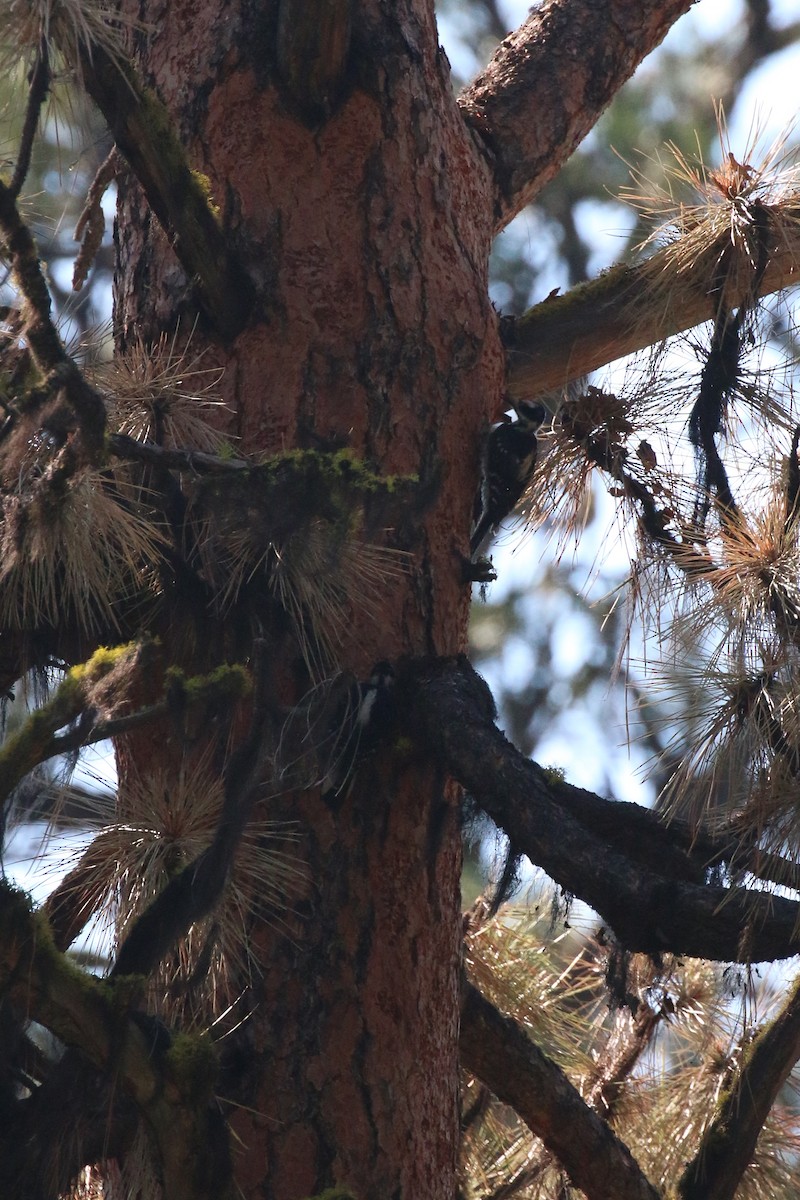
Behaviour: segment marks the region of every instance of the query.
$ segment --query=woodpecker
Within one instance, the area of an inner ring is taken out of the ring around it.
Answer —
[[[545,405],[522,400],[516,408],[517,420],[513,423],[501,423],[492,429],[487,439],[484,454],[478,513],[470,541],[471,557],[475,560],[485,540],[515,507],[532,478],[537,458],[537,432],[547,414]]]
[[[373,751],[390,723],[393,714],[395,671],[388,662],[380,661],[373,667],[368,680],[351,684],[337,715],[332,731],[327,770],[322,785],[322,799],[332,807],[346,799],[352,787],[358,762]]]

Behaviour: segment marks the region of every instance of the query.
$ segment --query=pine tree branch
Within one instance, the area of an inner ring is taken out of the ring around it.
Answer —
[[[234,703],[249,690],[249,677],[241,667],[223,666],[206,676],[198,676],[187,681],[179,671],[166,672],[166,699],[119,717],[99,722],[91,712],[86,723],[79,722],[74,735],[67,734],[56,740],[59,753],[122,735],[158,719],[164,720],[173,711],[199,705]],[[138,962],[136,973],[146,974],[149,967],[161,960],[159,930],[171,930],[175,921],[182,932],[200,916],[201,896],[209,893],[203,891],[203,873],[199,866],[210,856],[216,867],[214,882],[217,890],[206,903],[209,908],[223,886],[232,852],[241,829],[233,819],[241,814],[241,807],[234,814],[229,810],[223,813],[220,824],[224,845],[213,854],[218,838],[208,853],[189,865],[182,884],[174,886],[170,896],[176,891],[184,900],[153,901],[169,911],[169,920],[163,921],[160,909],[146,911],[142,916],[143,928],[137,922],[123,946],[125,960]],[[96,911],[91,896],[87,896],[87,884],[95,875],[94,847],[90,844],[81,859],[47,898],[43,910],[50,921],[54,943],[59,950],[65,951]],[[144,942],[148,962],[136,959],[136,944]],[[166,932],[167,948],[178,938]],[[181,925],[182,903],[186,906],[187,920]]]
[[[21,217],[12,190],[0,180],[0,252],[10,263],[13,280],[21,295],[22,328],[34,361],[43,378],[42,398],[52,395],[62,388],[77,417],[86,451],[92,456],[101,454],[106,422],[105,406],[99,394],[88,383],[66,352],[51,317],[51,299],[42,271],[35,243],[28,227]]]
[[[201,303],[222,336],[231,341],[244,327],[252,311],[256,293],[251,280],[231,250],[200,176],[191,170],[169,114],[153,91],[143,86],[130,65],[112,57],[98,44],[81,55],[80,71],[85,88],[105,118],[118,147],[138,179],[175,252],[190,281],[198,284]]]
[[[533,307],[516,320],[505,320],[501,326],[508,351],[508,393],[513,402],[562,387],[565,383],[708,320],[714,316],[706,265],[699,272],[683,271],[679,276],[670,265],[669,250],[660,250],[645,262],[632,267],[619,265],[591,281]],[[769,249],[769,263],[758,286],[758,295],[765,296],[788,287],[797,280],[800,257],[800,231],[789,236],[787,207],[781,208],[783,236]],[[748,297],[751,281],[742,279],[725,300],[734,309]],[[654,282],[665,277],[668,271],[671,282],[668,300],[654,303]]]
[[[165,447],[151,441],[141,441],[126,434],[114,433],[108,436],[108,447],[112,455],[123,460],[138,461],[170,469],[187,470],[197,474],[212,472],[216,472],[221,474],[253,470],[256,465],[251,461],[233,458],[226,458],[206,452],[187,449]]]
[[[10,186],[11,195],[15,201],[20,193],[29,170],[33,145],[41,111],[50,86],[51,76],[49,64],[49,54],[46,40],[42,40],[30,74],[29,91],[16,165]]]
[[[502,42],[488,66],[457,100],[464,118],[485,145],[495,173],[495,231],[502,229],[555,175],[644,57],[659,44],[676,20],[691,7],[691,0],[646,0],[637,6],[622,0],[606,0],[601,6],[591,0],[549,0],[533,9],[528,19]]]
[[[724,1094],[719,1107],[681,1181],[678,1194],[681,1200],[733,1200],[745,1171],[752,1160],[758,1137],[781,1087],[800,1057],[800,981],[798,981],[782,1012],[769,1024],[761,1030],[744,1052],[741,1066],[732,1085]]]
[[[214,1065],[210,1048],[198,1037],[190,1047],[188,1038],[178,1054],[164,1029],[155,1037],[151,1022],[129,1011],[130,996],[106,982],[80,972],[54,948],[45,923],[31,912],[26,897],[4,884],[0,888],[0,994],[51,1031],[68,1046],[76,1048],[94,1067],[114,1073],[120,1085],[134,1100],[146,1120],[160,1156],[166,1194],[175,1200],[222,1200],[230,1195],[230,1166],[226,1141],[219,1133],[220,1118],[212,1097]]]
[[[210,912],[219,900],[227,881],[236,849],[256,797],[264,791],[264,762],[275,747],[269,735],[266,696],[266,681],[269,674],[264,643],[256,641],[254,649],[253,673],[256,680],[256,690],[248,735],[227,762],[224,774],[224,798],[217,827],[210,845],[172,879],[135,921],[120,948],[111,973],[111,978],[149,974],[192,925]]]
[[[4,801],[24,776],[47,759],[83,744],[100,711],[117,711],[127,703],[131,681],[137,676],[142,665],[151,662],[152,642],[100,650],[86,663],[71,670],[50,701],[32,712],[20,729],[7,739],[0,752],[0,802]],[[77,721],[80,725],[77,739],[70,733],[59,735],[57,731]]]
[[[659,1194],[647,1180],[624,1144],[617,1138],[608,1125],[588,1106],[562,1070],[540,1050],[517,1023],[502,1014],[468,981],[464,986],[461,1014],[460,1050],[463,1065],[489,1087],[499,1100],[510,1105],[561,1163],[575,1185],[591,1200],[658,1200]]]
[[[494,707],[488,690],[465,658],[433,660],[412,664],[407,670],[408,697],[398,708],[408,715],[412,737],[429,748],[436,758],[471,794],[476,802],[509,837],[514,851],[524,853],[568,893],[580,897],[600,914],[625,948],[650,953],[672,952],[723,961],[761,961],[787,957],[800,952],[800,905],[785,898],[742,888],[727,888],[698,882],[697,866],[674,872],[675,858],[654,861],[655,839],[650,840],[645,853],[640,855],[629,827],[624,842],[609,831],[605,836],[592,831],[583,820],[610,830],[614,815],[634,806],[617,805],[552,778],[546,771],[520,754],[494,725]],[[649,819],[636,816],[643,831]]]

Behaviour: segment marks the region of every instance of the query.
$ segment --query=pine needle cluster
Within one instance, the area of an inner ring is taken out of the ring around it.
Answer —
[[[122,33],[126,27],[140,24],[120,12],[117,6],[102,0],[2,0],[0,7],[0,70],[7,74],[15,67],[21,57],[35,57],[44,45],[51,60],[63,58],[72,69],[78,67],[82,53],[91,60],[93,47],[100,47],[115,60],[123,53]]]
[[[800,724],[797,709],[800,627],[800,432],[789,367],[776,365],[778,347],[768,344],[776,325],[762,317],[758,292],[771,260],[795,233],[800,207],[800,179],[788,153],[786,134],[756,158],[757,130],[741,159],[731,149],[720,111],[720,164],[712,167],[669,146],[670,162],[655,161],[662,184],[651,188],[643,170],[637,174],[638,194],[627,197],[658,226],[646,242],[653,271],[638,299],[639,314],[655,325],[689,283],[707,297],[708,322],[688,336],[667,340],[640,364],[629,364],[609,386],[589,385],[563,398],[544,442],[527,511],[532,524],[547,519],[562,541],[578,533],[591,504],[590,482],[602,482],[615,503],[621,528],[634,532],[631,627],[639,626],[661,646],[658,655],[648,648],[645,726],[661,745],[656,771],[669,779],[660,803],[706,829],[733,831],[745,840],[750,863],[754,845],[785,860],[784,883],[794,879],[800,847],[793,794],[800,768]]]
[[[604,1117],[629,1148],[652,1183],[670,1194],[714,1115],[719,1098],[733,1078],[754,1023],[769,1016],[778,1000],[769,987],[735,979],[730,987],[722,969],[691,959],[655,963],[645,956],[624,956],[614,964],[616,950],[574,933],[552,940],[548,921],[531,915],[531,909],[507,908],[467,939],[468,976],[498,1007],[523,1025],[534,1042],[564,1069],[588,1105]],[[550,1154],[512,1110],[482,1091],[476,1080],[464,1078],[462,1102],[465,1129],[462,1143],[461,1186],[465,1200],[500,1196],[536,1200],[579,1195]],[[789,1097],[775,1106],[759,1140],[757,1151],[737,1193],[744,1200],[788,1200],[797,1193],[800,1134]],[[615,1002],[609,999],[608,980],[611,967],[625,986]]]
[[[666,256],[653,256],[652,303],[668,308],[676,292],[675,282],[688,275],[694,280],[714,280],[723,269],[727,301],[735,303],[747,292],[761,257],[764,222],[768,222],[771,250],[781,249],[800,219],[800,174],[791,142],[792,128],[785,129],[766,149],[757,123],[752,127],[739,161],[732,147],[722,106],[716,109],[720,151],[718,165],[706,164],[699,142],[694,157],[670,142],[663,153],[641,167],[631,168],[632,184],[621,195],[652,228],[641,249],[664,248]]]
[[[88,378],[107,395],[110,427],[139,441],[155,443],[170,448],[187,448],[216,455],[230,449],[230,435],[224,428],[229,410],[219,394],[223,368],[205,366],[202,354],[193,353],[191,336],[182,343],[177,329],[172,337],[162,336],[155,346],[146,346],[139,341],[133,342],[123,354],[88,370]]]
[[[266,595],[275,600],[288,618],[310,677],[317,683],[328,677],[338,661],[338,647],[355,616],[376,621],[386,592],[408,571],[411,556],[405,551],[372,540],[364,518],[365,497],[357,486],[341,491],[334,477],[323,504],[317,506],[311,498],[321,480],[310,481],[307,491],[301,487],[305,468],[297,462],[297,480],[284,493],[276,489],[270,479],[271,466],[282,467],[280,458],[260,467],[255,465],[249,480],[232,479],[229,487],[214,486],[207,492],[199,488],[190,510],[189,531],[195,542],[188,553],[197,555],[200,574],[208,582],[216,610],[225,613],[250,596]],[[290,473],[295,467],[290,455],[284,464]]]
[[[136,920],[173,877],[196,860],[211,843],[219,823],[223,801],[223,783],[207,751],[198,755],[188,753],[176,773],[163,767],[128,777],[118,796],[100,798],[93,818],[103,825],[85,849],[70,856],[71,874],[80,893],[76,900],[87,921],[93,916],[103,933],[119,945]],[[260,971],[249,933],[254,919],[279,924],[289,898],[303,885],[304,871],[296,850],[297,832],[285,824],[256,819],[246,824],[223,896],[211,915],[192,926],[187,936],[148,980],[148,1008],[170,1020],[205,1029],[228,1012]],[[63,852],[56,844],[49,854],[63,863]]]
[[[117,629],[120,610],[158,592],[157,568],[166,542],[164,527],[147,503],[141,489],[120,474],[85,466],[64,480],[52,469],[20,479],[20,488],[0,500],[0,624],[9,629],[35,631],[44,626],[52,627],[66,618],[78,624],[87,633]]]

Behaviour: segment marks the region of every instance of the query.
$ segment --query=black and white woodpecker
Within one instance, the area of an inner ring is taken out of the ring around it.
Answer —
[[[479,496],[480,506],[470,540],[470,550],[473,561],[478,557],[484,543],[505,517],[510,514],[524,493],[533,476],[537,455],[537,432],[548,414],[544,404],[522,400],[515,407],[518,419],[512,423],[501,423],[491,430],[486,441],[483,458],[481,485]]]
[[[353,683],[349,688],[335,719],[326,774],[322,782],[322,797],[328,804],[343,803],[352,788],[358,763],[374,751],[381,738],[391,724],[394,708],[395,671],[389,662],[381,661],[374,665],[367,681]]]

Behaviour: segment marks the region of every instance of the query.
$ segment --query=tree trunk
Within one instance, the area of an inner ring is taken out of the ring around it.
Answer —
[[[136,11],[150,30],[139,68],[175,116],[193,168],[207,179],[222,227],[257,287],[251,321],[231,345],[213,337],[198,317],[190,352],[223,367],[228,430],[246,454],[273,454],[294,448],[349,448],[384,475],[414,475],[421,499],[410,522],[391,521],[390,542],[413,555],[404,576],[377,580],[363,610],[353,612],[334,664],[365,678],[375,660],[458,652],[464,647],[470,591],[462,580],[481,433],[502,402],[502,362],[496,318],[488,299],[487,272],[493,216],[488,166],[457,110],[428,2],[362,3],[350,30],[347,4],[327,6],[310,27],[290,3],[253,6],[234,0],[153,0]],[[244,1196],[293,1200],[338,1185],[364,1197],[453,1197],[458,1134],[459,838],[457,799],[437,774],[390,755],[363,766],[351,796],[331,808],[315,790],[270,802],[267,816],[299,821],[310,884],[281,929],[259,928],[264,989],[250,1023],[249,1104],[233,1122],[241,1142],[235,1172]],[[121,180],[115,322],[119,352],[180,326],[184,338],[197,320],[192,291],[132,176]]]

